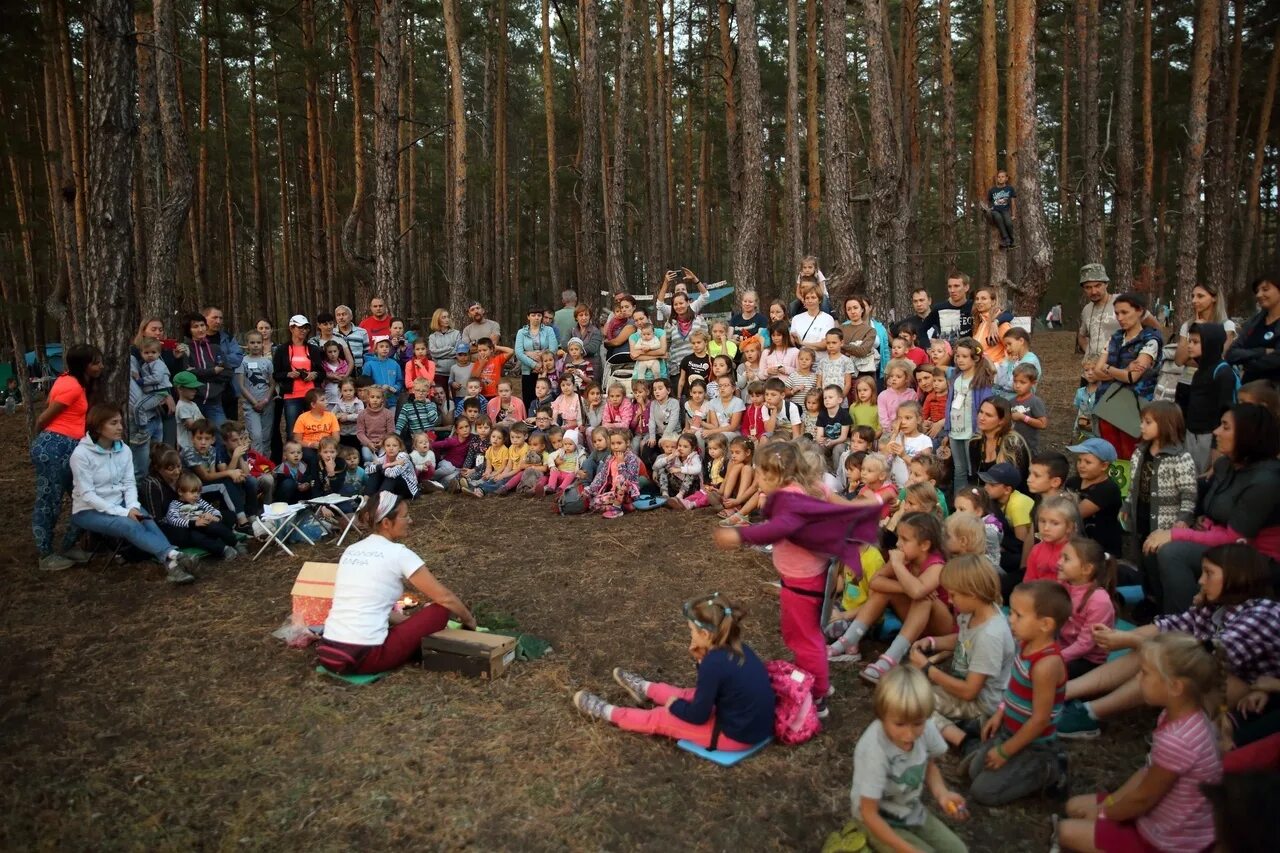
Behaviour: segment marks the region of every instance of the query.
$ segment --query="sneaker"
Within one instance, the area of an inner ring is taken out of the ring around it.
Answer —
[[[174,585],[189,584],[197,579],[185,568],[190,561],[188,556],[175,551],[170,553],[166,563],[166,580]]]
[[[874,685],[878,683],[881,677],[897,665],[896,661],[886,655],[881,655],[876,661],[869,665],[861,671],[860,676],[862,679]]]
[[[825,696],[814,700],[814,706],[818,719],[823,720],[827,719],[830,713],[828,700]]]
[[[39,559],[38,568],[43,571],[62,571],[70,568],[77,564],[74,561],[65,556],[55,553],[51,553]]]
[[[1064,704],[1059,720],[1056,725],[1057,733],[1060,737],[1071,739],[1089,739],[1097,737],[1100,733],[1100,723],[1090,716],[1083,703],[1077,700],[1071,700]]]
[[[637,703],[650,703],[646,692],[649,682],[638,675],[615,667],[612,672],[613,678]]]
[[[609,722],[612,706],[601,697],[581,689],[573,695],[573,703],[582,714]]]
[[[223,560],[234,560],[240,556],[240,553],[235,546],[225,546],[222,553]]]
[[[73,547],[63,551],[61,555],[75,563],[80,564],[89,562],[92,558],[92,554],[78,547]]]
[[[254,538],[260,541],[264,541],[270,538],[271,533],[262,521],[255,519],[251,526],[251,533]]]

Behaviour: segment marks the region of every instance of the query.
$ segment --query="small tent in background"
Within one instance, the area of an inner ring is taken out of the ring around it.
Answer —
[[[65,372],[65,366],[63,358],[63,346],[59,343],[46,343],[44,350],[47,362],[56,375]],[[25,359],[29,369],[33,369],[37,365],[37,354],[34,350],[25,354]],[[6,365],[6,369],[12,369]],[[31,372],[35,376],[35,370]]]

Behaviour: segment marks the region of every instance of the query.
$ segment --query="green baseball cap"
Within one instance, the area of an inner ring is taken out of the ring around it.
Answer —
[[[174,386],[179,388],[198,389],[203,385],[194,374],[188,371],[182,371],[172,376],[172,382]]]

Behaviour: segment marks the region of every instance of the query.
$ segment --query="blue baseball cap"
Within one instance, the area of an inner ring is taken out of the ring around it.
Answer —
[[[1070,452],[1078,454],[1089,454],[1095,456],[1101,461],[1109,464],[1117,460],[1117,453],[1113,445],[1107,440],[1096,437],[1092,437],[1076,445],[1072,445],[1065,448]]]
[[[986,471],[979,474],[979,479],[984,483],[998,484],[1016,488],[1021,484],[1022,476],[1018,468],[1011,463],[1001,462],[994,465]]]
[[[464,341],[461,342],[456,345],[456,353],[461,354],[470,352],[470,347],[468,343]]]

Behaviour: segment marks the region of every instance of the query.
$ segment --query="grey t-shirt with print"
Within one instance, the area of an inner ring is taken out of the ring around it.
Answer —
[[[973,614],[960,614],[957,618],[959,632],[953,656],[951,669],[954,676],[963,680],[971,671],[988,676],[976,699],[985,714],[993,714],[1002,697],[1011,674],[1016,648],[1008,623],[1003,614],[998,612],[980,625],[971,629],[969,625]]]
[[[922,735],[915,741],[910,751],[904,751],[890,741],[880,721],[876,720],[864,732],[855,748],[851,800],[854,816],[861,814],[861,799],[866,798],[878,800],[881,815],[892,822],[904,826],[920,826],[925,822],[926,814],[922,796],[928,761],[947,753],[947,745],[932,721],[926,721]]]

